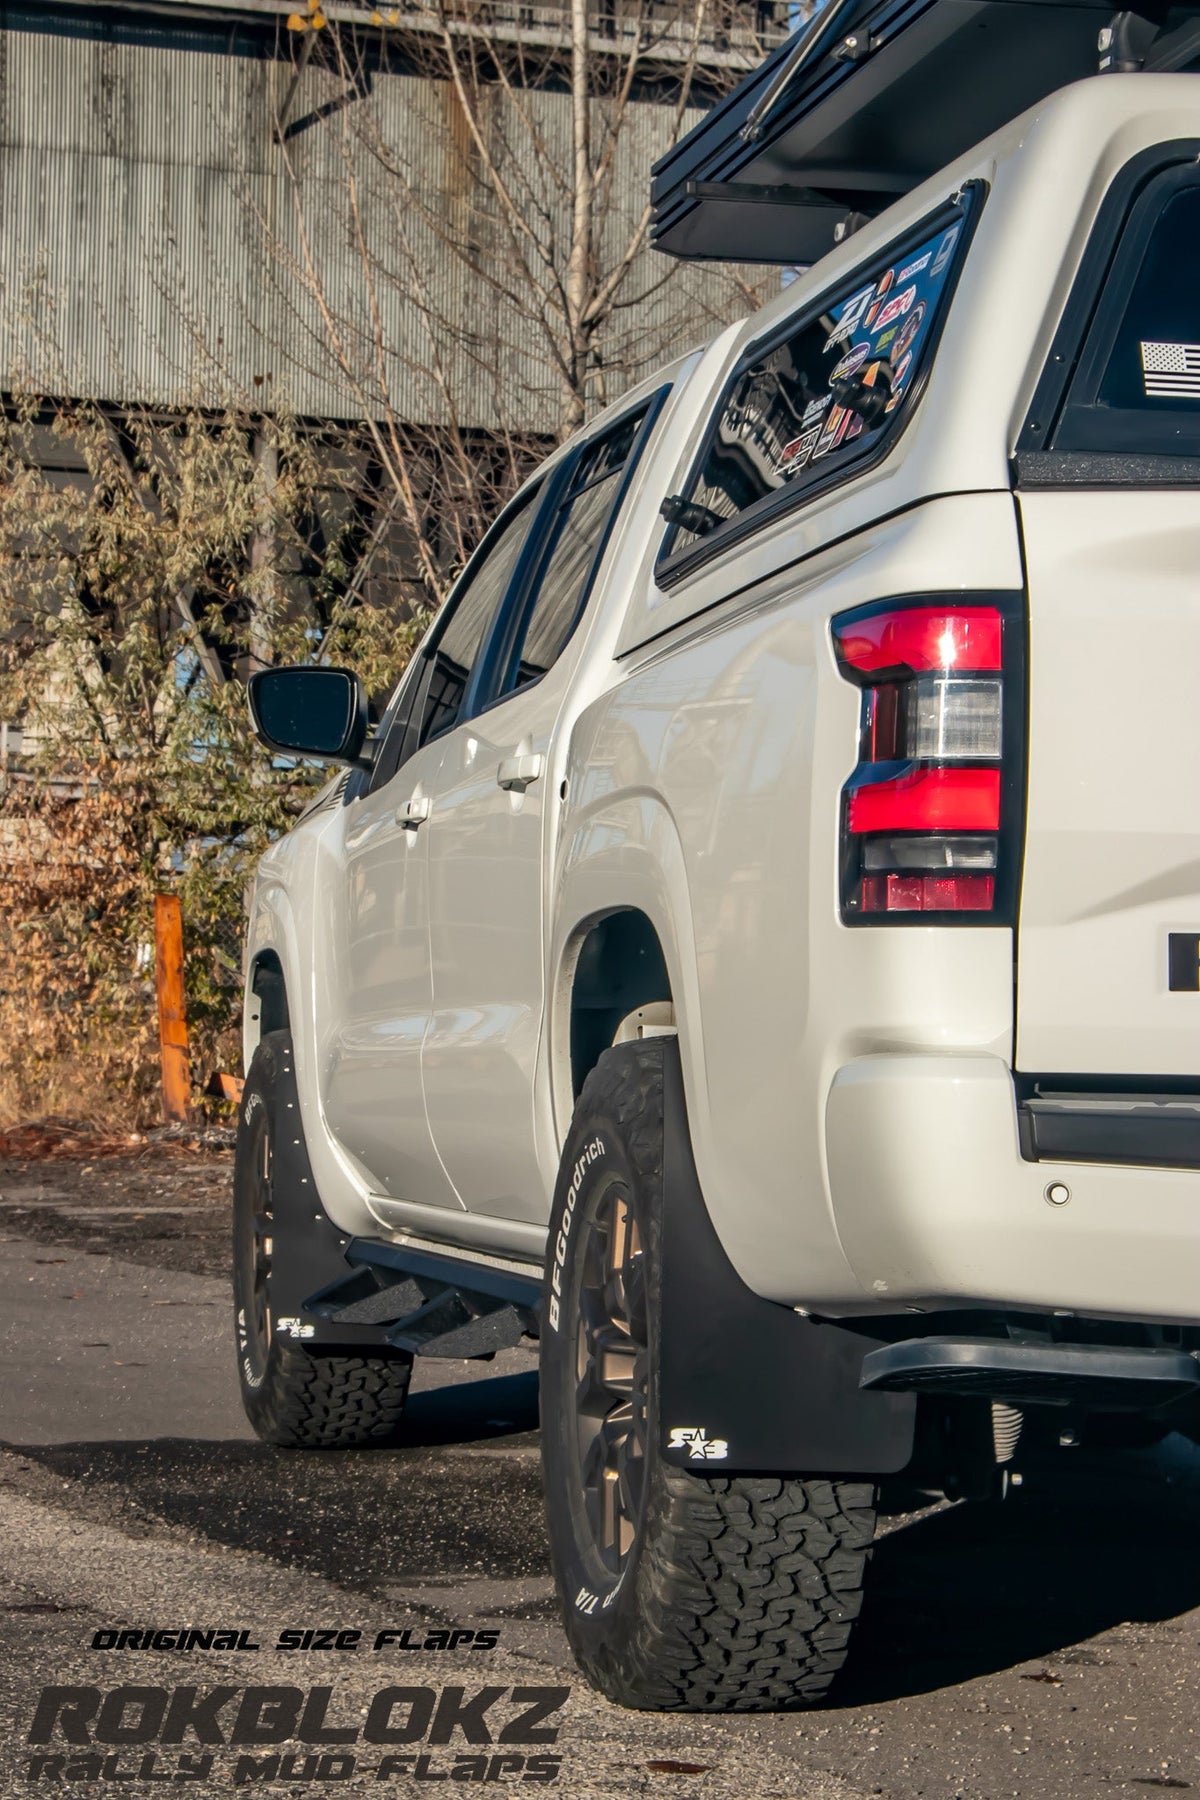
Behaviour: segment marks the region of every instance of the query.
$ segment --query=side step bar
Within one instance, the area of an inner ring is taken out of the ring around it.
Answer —
[[[528,1276],[511,1270],[371,1239],[353,1238],[346,1246],[345,1257],[351,1272],[304,1301],[305,1310],[338,1325],[380,1328],[382,1343],[415,1355],[451,1358],[482,1357],[515,1345],[525,1334],[537,1336],[542,1279],[533,1269]]]
[[[925,1392],[1000,1400],[1018,1404],[1080,1405],[1101,1410],[1145,1410],[1196,1392],[1200,1384],[1200,1363],[1193,1354],[1169,1348],[1023,1343],[998,1339],[955,1339],[931,1337],[905,1340],[870,1351],[863,1360],[860,1386],[873,1391]]]

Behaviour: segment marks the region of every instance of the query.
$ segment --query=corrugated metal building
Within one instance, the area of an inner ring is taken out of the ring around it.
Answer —
[[[125,5],[29,0],[0,8],[0,387],[173,408],[231,402],[318,419],[356,419],[386,410],[409,421],[538,433],[555,431],[562,397],[536,321],[537,283],[505,300],[484,289],[446,240],[475,234],[479,256],[489,256],[488,222],[462,172],[474,154],[451,83],[439,78],[415,31],[368,29],[360,6],[332,7],[318,53],[307,55],[317,33],[288,31],[283,0],[139,0]],[[745,307],[725,272],[684,267],[660,287],[668,266],[645,251],[629,290],[646,298],[626,311],[608,355],[610,399],[631,374]],[[560,80],[494,91],[487,142],[531,207],[562,207],[554,173],[570,164],[570,101]],[[650,163],[668,144],[673,110],[647,90],[632,105],[616,151],[607,234],[616,245],[643,209]],[[751,63],[787,30],[786,14],[745,1],[701,45],[698,91]],[[460,0],[456,29],[504,34],[542,68],[563,39],[556,6],[499,0]],[[621,54],[626,28],[617,0],[598,0],[597,42]],[[664,73],[688,51],[683,26],[667,16],[655,54]],[[547,168],[533,169],[526,147],[541,143]],[[374,286],[364,276],[364,244],[376,271]],[[341,29],[341,62],[327,51]],[[330,351],[330,318],[343,351]]]

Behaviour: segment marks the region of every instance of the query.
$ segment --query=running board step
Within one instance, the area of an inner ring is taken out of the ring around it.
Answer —
[[[369,1239],[354,1238],[344,1250],[350,1272],[303,1303],[307,1311],[336,1324],[379,1328],[383,1344],[417,1355],[448,1358],[482,1357],[515,1345],[525,1334],[537,1335],[542,1283],[536,1272],[525,1275],[453,1257]]]
[[[1101,1410],[1141,1410],[1162,1405],[1200,1388],[1200,1364],[1192,1354],[1167,1348],[1023,1343],[988,1339],[954,1339],[930,1337],[905,1340],[869,1352],[863,1360],[860,1384],[864,1389],[983,1397],[1018,1404],[1077,1404]]]

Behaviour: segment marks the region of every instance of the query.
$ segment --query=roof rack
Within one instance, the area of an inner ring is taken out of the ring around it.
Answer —
[[[827,0],[821,10],[713,109],[652,171],[652,239],[657,248],[678,258],[783,264],[808,264],[889,204],[1054,91],[1077,79],[1114,72],[1200,70],[1200,2],[1172,6],[1169,0],[1143,0],[1144,12],[1113,12],[1111,0]]]

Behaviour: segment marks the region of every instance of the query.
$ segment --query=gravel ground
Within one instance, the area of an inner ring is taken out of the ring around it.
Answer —
[[[90,1140],[60,1133],[42,1133],[35,1143],[39,1154],[29,1155],[31,1132],[0,1137],[0,1200],[3,1228],[40,1243],[114,1252],[137,1265],[225,1277],[229,1271],[229,1214],[233,1156],[231,1148],[201,1148],[189,1139],[145,1141],[120,1149],[110,1140]]]
[[[536,1369],[527,1351],[504,1352],[494,1365],[419,1363],[403,1441],[391,1450],[330,1456],[283,1453],[254,1442],[239,1409],[229,1335],[226,1239],[230,1154],[166,1141],[57,1155],[9,1154],[0,1164],[0,1444],[0,1605],[0,1795],[103,1792],[92,1784],[22,1782],[27,1724],[45,1683],[331,1683],[339,1716],[357,1716],[376,1688],[398,1680],[440,1686],[480,1667],[467,1659],[375,1656],[294,1658],[270,1650],[276,1626],[495,1625],[502,1637],[477,1680],[568,1685],[559,1792],[575,1797],[662,1794],[734,1800],[1081,1800],[1200,1789],[1200,1747],[1194,1697],[1200,1678],[1200,1453],[1179,1438],[1142,1452],[1020,1452],[1024,1486],[1004,1506],[912,1508],[911,1496],[890,1495],[855,1655],[829,1706],[818,1712],[710,1722],[617,1713],[580,1684],[558,1626],[547,1563],[538,1466]],[[229,1623],[252,1626],[264,1650],[251,1657],[120,1656],[87,1648],[96,1624]],[[424,1793],[414,1780],[381,1785],[362,1763],[350,1781],[287,1788],[318,1800],[337,1790]],[[232,1793],[227,1762],[193,1792]]]

